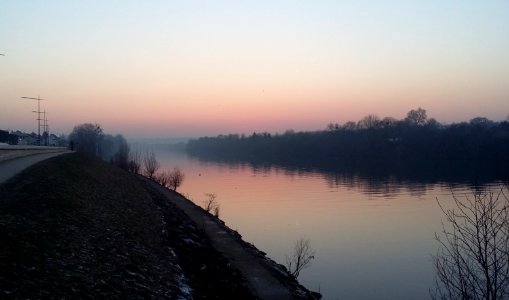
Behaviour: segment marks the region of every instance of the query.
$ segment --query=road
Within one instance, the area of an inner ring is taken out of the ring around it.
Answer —
[[[40,154],[36,154],[3,161],[0,161],[0,185],[2,184],[14,176],[30,166],[34,164],[43,160],[70,152],[71,151],[63,151],[59,152],[53,152]]]

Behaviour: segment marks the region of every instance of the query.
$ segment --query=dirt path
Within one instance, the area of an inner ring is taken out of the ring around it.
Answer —
[[[186,213],[199,227],[203,229],[215,248],[225,256],[235,268],[239,270],[247,281],[249,287],[255,295],[260,299],[276,299],[280,300],[291,299],[295,299],[288,287],[281,283],[265,265],[263,259],[250,253],[239,241],[238,238],[231,235],[224,226],[220,225],[213,217],[207,214],[200,208],[183,197],[153,182],[143,179],[154,186],[164,195]]]
[[[59,152],[54,152],[39,154],[35,154],[2,161],[0,161],[0,184],[2,184],[12,177],[14,176],[23,170],[36,163],[52,157],[68,153],[68,151],[61,151]]]

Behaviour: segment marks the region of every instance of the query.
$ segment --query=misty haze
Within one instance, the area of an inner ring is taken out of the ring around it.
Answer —
[[[509,299],[509,34],[509,2],[382,1],[378,2],[317,1],[309,2],[162,1],[109,3],[94,0],[86,2],[4,2],[0,10],[0,298],[284,299]]]

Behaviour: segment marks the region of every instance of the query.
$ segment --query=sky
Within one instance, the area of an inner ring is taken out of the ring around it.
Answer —
[[[0,0],[0,54],[0,106],[0,129],[37,131],[37,102],[20,97],[41,97],[41,110],[46,111],[51,132],[68,134],[75,125],[88,122],[100,124],[107,133],[120,133],[129,138],[192,137],[232,133],[275,132],[324,129],[328,123],[356,121],[369,114],[403,119],[409,110],[421,107],[432,117],[443,123],[465,121],[478,116],[504,121],[509,115],[509,1],[430,0],[426,1],[320,1],[233,1],[52,1],[18,1]]]

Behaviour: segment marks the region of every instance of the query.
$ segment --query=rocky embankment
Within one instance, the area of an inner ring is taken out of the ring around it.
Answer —
[[[187,240],[187,233],[194,232],[198,227],[200,235],[204,235],[215,250],[219,252],[233,269],[239,271],[251,293],[260,299],[320,299],[322,295],[310,291],[298,283],[296,279],[287,272],[286,268],[267,257],[265,253],[257,249],[254,245],[244,241],[239,233],[226,226],[223,221],[213,216],[178,193],[164,188],[145,178],[140,179],[145,183],[147,190],[151,191],[153,199],[158,199],[161,205],[172,205],[172,210],[182,210],[188,221],[183,224],[191,224],[184,231],[183,240]],[[196,244],[191,241],[186,241],[191,244]]]

